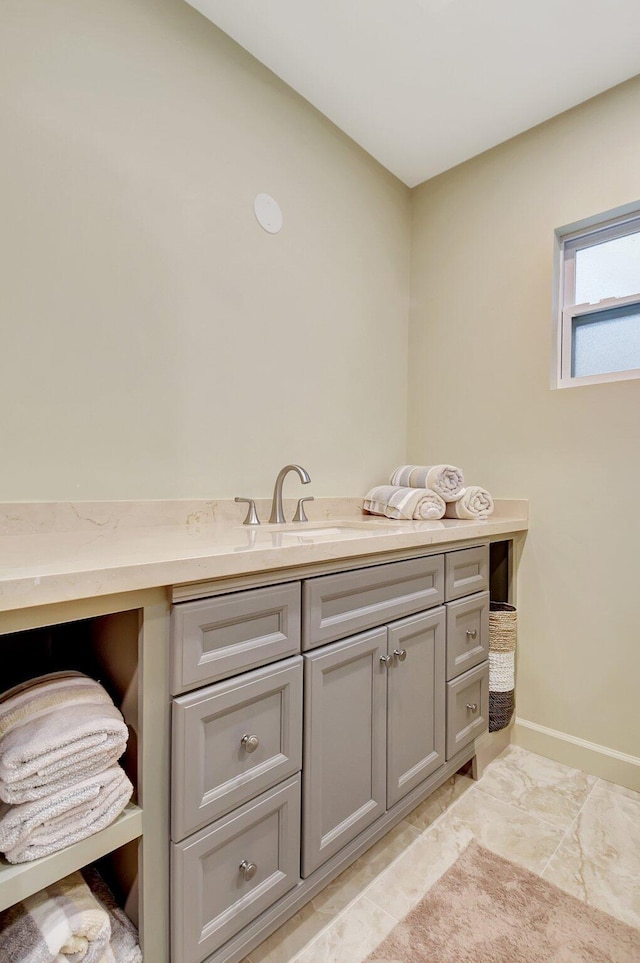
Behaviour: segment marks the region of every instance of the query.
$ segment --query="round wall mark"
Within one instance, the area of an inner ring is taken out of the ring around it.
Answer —
[[[263,229],[269,233],[276,234],[281,230],[283,222],[283,216],[280,207],[275,199],[267,193],[259,193],[254,200],[254,212],[258,222]]]

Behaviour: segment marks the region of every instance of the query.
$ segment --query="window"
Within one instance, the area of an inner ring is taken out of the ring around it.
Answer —
[[[636,209],[621,216],[584,223],[581,229],[575,225],[557,230],[559,260],[559,301],[557,339],[557,387],[563,387],[640,377],[640,210]]]

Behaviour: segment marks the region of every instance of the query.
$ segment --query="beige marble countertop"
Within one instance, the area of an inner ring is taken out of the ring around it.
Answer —
[[[229,500],[204,501],[83,503],[0,503],[0,612],[115,593],[238,576],[341,559],[354,559],[373,554],[452,544],[470,540],[484,540],[528,530],[528,501],[497,499],[495,513],[485,521],[393,521],[361,513],[361,498],[319,498],[309,506],[309,523],[243,526],[244,507]],[[267,501],[256,502],[260,516],[266,517]],[[296,501],[284,504],[290,518]]]

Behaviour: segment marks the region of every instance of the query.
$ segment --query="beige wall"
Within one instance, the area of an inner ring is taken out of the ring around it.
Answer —
[[[520,585],[520,637],[517,715],[523,719],[623,753],[640,756],[640,622],[637,603],[640,595],[640,514],[636,505],[640,471],[640,380],[550,391],[554,228],[640,199],[640,79],[636,79],[422,185],[413,193],[412,312],[410,334],[409,461],[451,461],[464,467],[469,482],[484,485],[496,495],[530,498],[531,526],[523,556]]]
[[[359,493],[382,478],[405,454],[410,192],[331,124],[181,0],[4,0],[0,13],[0,192],[2,196],[0,315],[2,319],[0,453],[0,500],[261,496],[270,494],[277,469],[297,459],[311,472],[314,494]],[[274,194],[284,211],[285,227],[277,237],[262,232],[253,216],[253,197],[263,191]]]

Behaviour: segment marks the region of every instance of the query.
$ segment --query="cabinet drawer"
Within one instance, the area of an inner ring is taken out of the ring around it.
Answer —
[[[445,595],[447,602],[470,594],[486,590],[489,586],[489,549],[488,544],[467,549],[447,553],[445,569]]]
[[[217,949],[299,882],[300,783],[297,775],[181,843],[172,845],[172,901],[171,922],[172,960],[176,963],[198,963]],[[255,865],[255,874],[248,877]]]
[[[467,744],[487,730],[488,726],[488,692],[489,670],[488,661],[470,670],[447,684],[447,759],[451,758]]]
[[[444,564],[442,554],[423,558],[390,563],[365,569],[314,578],[303,583],[303,651],[438,605],[443,601]]]
[[[300,651],[300,583],[293,583],[280,586],[263,588],[176,605],[172,611],[171,644],[171,691],[174,695],[269,663]]]
[[[464,599],[447,604],[447,680],[450,680],[476,665],[488,659],[489,599],[489,592],[483,592]]]
[[[177,841],[300,770],[302,758],[302,695],[303,661],[300,656],[197,691],[176,699],[173,706],[172,731],[172,838]]]

